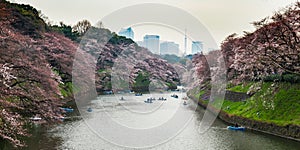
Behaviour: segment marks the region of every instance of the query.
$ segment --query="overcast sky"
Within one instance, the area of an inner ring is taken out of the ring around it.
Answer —
[[[136,4],[147,3],[158,3],[170,5],[182,9],[186,11],[198,19],[208,30],[218,45],[229,35],[233,33],[237,33],[240,35],[245,31],[253,31],[254,29],[250,23],[271,15],[276,11],[297,1],[298,0],[162,0],[90,0],[9,0],[19,3],[29,4],[42,11],[49,19],[55,23],[62,21],[67,24],[72,25],[76,24],[79,20],[88,19],[93,25],[104,17],[122,8]],[[143,35],[140,33],[135,33],[135,40],[141,40]],[[178,43],[182,45],[182,40]],[[163,39],[164,40],[170,40],[168,39]]]

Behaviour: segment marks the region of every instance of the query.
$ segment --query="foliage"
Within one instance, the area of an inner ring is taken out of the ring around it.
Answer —
[[[167,54],[160,56],[163,57],[161,58],[168,61],[166,62],[173,64],[178,63],[184,65],[186,65],[187,58],[182,58],[177,56],[173,54]]]
[[[26,130],[24,129],[24,125],[29,122],[29,118],[37,115],[47,122],[56,122],[56,118],[62,114],[59,108],[64,102],[61,98],[61,92],[59,88],[59,84],[66,83],[71,80],[72,59],[77,46],[68,39],[61,35],[47,30],[45,30],[45,24],[39,16],[38,12],[33,7],[26,5],[11,4],[5,1],[0,1],[1,10],[0,11],[0,27],[1,25],[0,40],[4,41],[0,43],[0,130],[0,138],[8,141],[17,146],[24,146],[24,143],[20,140],[24,136],[28,135]]]
[[[293,83],[300,83],[300,76],[299,75],[291,74],[284,74],[282,77],[282,81]]]
[[[293,124],[300,125],[300,101],[299,103],[300,95],[300,84],[282,83],[278,83],[272,86],[272,83],[264,83],[261,90],[248,100],[244,102],[233,102],[226,99],[223,104],[222,109],[228,113],[237,115],[256,120],[268,122],[273,123],[280,125],[284,125]]]
[[[9,3],[5,1],[1,1],[0,3],[6,3],[6,5],[10,5],[7,7],[11,10],[9,10],[12,16],[11,18],[12,18],[16,19],[12,22],[11,23],[12,26],[23,34],[26,35],[28,35],[34,38],[38,38],[41,37],[40,33],[41,31],[45,31],[46,27],[46,25],[44,21],[39,17],[39,14],[37,10],[31,6],[30,5],[18,4]]]
[[[257,29],[252,33],[247,33],[242,37],[238,37],[234,34],[225,39],[221,46],[221,50],[225,58],[227,69],[229,79],[233,79],[238,81],[262,79],[266,76],[272,76],[272,74],[278,74],[278,76],[286,73],[291,74],[300,75],[300,63],[299,59],[300,47],[299,26],[300,14],[300,2],[296,2],[295,5],[288,7],[281,12],[276,12],[270,19],[266,18],[260,21],[252,23]]]
[[[265,76],[263,79],[263,81],[268,82],[285,82],[296,83],[300,83],[300,76],[295,74],[281,74],[283,75],[276,74],[272,74],[274,75]]]
[[[128,45],[134,43],[132,40],[132,39],[124,37],[125,36],[119,36],[115,33],[112,33],[112,35],[108,42],[108,43],[121,45],[122,44]]]
[[[282,81],[282,75],[278,74],[272,74],[274,75],[270,75],[263,77],[263,81],[267,82]]]
[[[236,86],[234,86],[228,89],[229,91],[238,92],[247,93],[247,92],[252,85],[254,84],[252,83],[247,83],[249,84],[242,83],[244,84],[240,84]]]
[[[168,54],[163,55],[161,57],[165,60],[166,60],[170,63],[178,63],[180,61],[180,57],[177,56],[173,54],[172,55]]]
[[[211,80],[210,73],[211,73],[210,71],[210,67],[207,61],[207,59],[205,55],[201,54],[198,54],[194,55],[192,60],[194,65],[195,65],[194,67],[196,68],[197,74],[200,79],[201,84],[203,82],[209,81]]]
[[[54,25],[50,27],[52,30],[58,32],[62,34],[66,37],[72,40],[73,41],[78,41],[78,39],[80,34],[77,32],[73,32],[72,27],[68,25],[66,25],[62,22],[60,22],[60,25]]]
[[[101,73],[106,72],[106,69],[100,69],[96,72]]]
[[[177,85],[175,83],[171,82],[167,82],[166,84],[169,90],[170,89],[177,89]]]
[[[118,68],[113,72],[118,79],[116,80],[114,88],[119,88],[123,87],[127,84],[127,89],[129,85],[133,85],[138,75],[142,70],[148,73],[150,81],[159,80],[164,83],[168,83],[172,84],[173,89],[179,82],[178,75],[173,67],[164,60],[155,57],[158,55],[154,55],[144,48],[140,47],[130,39],[123,37],[111,32],[107,29],[97,28],[91,27],[81,43],[82,48],[87,52],[97,57],[97,64],[96,68],[97,72],[96,77],[96,88],[99,93],[104,90],[111,90],[106,88],[108,88],[112,85],[105,82],[111,82],[111,70],[114,68]],[[145,87],[145,90],[148,91],[149,89]]]
[[[200,91],[199,93],[194,96],[198,99],[200,99],[203,94],[205,94],[205,91]]]
[[[180,59],[179,62],[181,64],[185,66],[187,64],[187,60],[189,59],[185,58],[184,59]]]
[[[132,85],[132,89],[137,92],[141,92],[148,91],[149,89],[148,90],[150,82],[149,77],[149,73],[145,72],[139,72],[138,75],[135,80],[134,84]]]
[[[42,16],[33,7],[26,5],[11,4],[5,1],[0,1],[0,40],[4,41],[0,43],[0,138],[7,140],[16,146],[24,146],[21,140],[23,136],[27,136],[24,125],[29,122],[29,118],[38,115],[47,123],[58,121],[54,118],[60,117],[62,112],[59,108],[65,103],[66,99],[61,99],[67,96],[72,97],[72,92],[86,92],[90,88],[87,82],[81,81],[85,86],[71,91],[72,83],[72,68],[74,56],[76,52],[83,54],[86,52],[98,56],[96,70],[101,70],[96,75],[96,88],[102,90],[105,88],[112,88],[111,82],[111,70],[115,60],[121,56],[125,56],[130,59],[124,59],[124,65],[131,70],[130,81],[125,81],[131,83],[137,77],[140,70],[145,70],[145,72],[137,78],[137,85],[149,85],[151,79],[160,79],[165,82],[177,84],[178,80],[178,76],[173,68],[162,59],[156,58],[145,49],[139,47],[130,39],[118,36],[107,29],[92,27],[89,28],[88,33],[83,40],[77,31],[72,31],[72,27],[61,22],[60,25],[47,26],[39,16]],[[78,69],[84,72],[88,70],[88,65],[84,64],[79,64]],[[78,50],[78,40],[89,47],[81,46]],[[139,60],[141,57],[146,59]]]
[[[72,82],[68,82],[66,83],[62,83],[59,85],[60,89],[60,92],[63,97],[67,98],[68,97],[72,97],[73,95],[73,86]]]
[[[225,67],[227,71],[227,79],[231,82],[228,85],[228,90],[246,93],[253,96],[245,101],[235,102],[229,100],[225,100],[221,109],[230,114],[264,122],[274,123],[283,126],[292,124],[295,125],[300,125],[300,86],[299,82],[300,76],[300,15],[300,2],[296,2],[294,5],[287,7],[281,11],[276,13],[271,17],[252,23],[257,29],[253,32],[246,32],[243,36],[239,37],[235,34],[230,35],[221,43],[221,52],[225,61]],[[204,55],[194,55],[193,61],[196,72],[201,83],[205,83],[208,81],[212,81],[214,72],[214,63],[218,61],[219,57],[214,58],[212,52]],[[206,91],[208,88],[206,85],[206,89],[201,89],[201,92],[191,94],[198,99],[202,104],[207,104],[203,97],[210,94]],[[220,106],[221,100],[216,100],[211,104],[216,107]]]
[[[83,21],[79,21],[74,27],[73,25],[72,31],[79,34],[81,36],[85,34],[89,29],[91,27],[91,23],[87,20],[81,20]]]

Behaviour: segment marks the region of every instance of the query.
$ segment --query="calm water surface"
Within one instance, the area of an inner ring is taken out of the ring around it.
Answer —
[[[298,150],[300,146],[300,142],[297,142],[274,136],[248,131],[243,132],[237,131],[231,131],[226,129],[227,125],[217,119],[212,126],[207,132],[200,134],[198,128],[205,110],[198,107],[195,112],[197,105],[189,100],[187,105],[183,105],[181,97],[185,95],[180,95],[179,99],[171,98],[170,93],[164,94],[145,95],[138,97],[131,95],[124,95],[125,101],[119,101],[120,96],[102,96],[97,99],[92,101],[90,105],[82,110],[91,107],[93,111],[84,114],[85,120],[81,119],[74,121],[67,121],[55,127],[49,128],[42,127],[37,125],[31,131],[33,136],[27,140],[28,147],[22,149],[31,150],[50,150],[54,149],[83,150],[105,150],[128,149],[131,148],[119,146],[103,140],[99,135],[95,134],[101,132],[97,127],[106,129],[117,138],[118,130],[109,130],[110,125],[99,125],[104,123],[106,119],[100,119],[108,114],[117,122],[125,126],[133,128],[138,128],[142,127],[149,128],[160,126],[164,126],[166,120],[170,120],[175,114],[181,117],[187,123],[185,127],[181,128],[182,130],[177,132],[174,137],[155,146],[146,148],[146,149],[183,150],[181,149],[192,150],[226,150],[284,150]],[[162,96],[167,98],[167,101],[154,101],[150,104],[144,103],[144,101],[149,96],[157,98]],[[5,144],[1,144],[0,148],[5,150],[12,149]],[[125,141],[128,139],[116,139],[120,140],[119,144],[125,144],[120,141]],[[144,115],[129,115],[133,113],[141,114],[144,113]]]

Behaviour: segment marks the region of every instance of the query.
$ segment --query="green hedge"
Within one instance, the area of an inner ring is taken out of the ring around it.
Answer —
[[[281,75],[277,74],[272,74],[274,75],[270,75],[263,78],[263,81],[268,82],[272,82],[276,81],[283,82],[296,83],[300,83],[300,76],[295,74],[285,74]]]

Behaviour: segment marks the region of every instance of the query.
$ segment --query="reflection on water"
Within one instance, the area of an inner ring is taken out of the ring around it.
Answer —
[[[208,149],[217,150],[230,149],[234,150],[239,149],[243,150],[264,149],[280,150],[285,149],[289,150],[298,149],[300,146],[300,142],[297,142],[269,135],[248,131],[245,132],[226,130],[227,125],[220,120],[216,120],[211,128],[205,133],[201,134],[197,131],[204,112],[204,109],[198,107],[196,112],[196,105],[190,100],[187,105],[183,107],[181,99],[173,99],[168,96],[170,95],[160,95],[169,98],[165,103],[156,101],[151,104],[144,104],[142,98],[138,101],[123,102],[118,100],[117,98],[113,101],[107,100],[107,97],[101,97],[90,104],[94,111],[89,113],[88,119],[95,121],[100,120],[99,115],[103,115],[103,113],[114,112],[110,114],[114,119],[131,127],[137,127],[146,126],[150,128],[156,124],[164,124],[166,118],[175,113],[172,110],[180,108],[187,116],[191,115],[192,117],[190,121],[182,131],[176,136],[168,141],[156,146],[147,149],[171,149],[177,150],[186,149],[191,150]],[[107,150],[124,149],[130,149],[112,144],[102,139],[89,128],[86,121],[82,120],[76,120],[78,121],[66,122],[52,129],[48,129],[39,127],[32,131],[33,137],[27,140],[29,147],[24,149],[36,150],[34,149],[59,149],[82,150],[96,150],[103,149]],[[134,113],[154,110],[159,114],[152,114],[147,118],[148,115],[142,115],[143,117],[137,115],[135,119],[130,115],[126,114],[130,108]],[[114,133],[110,131],[112,135],[116,135],[119,133]],[[130,99],[130,95],[125,98]],[[132,100],[137,97],[132,96]],[[149,118],[155,121],[149,121]],[[97,123],[103,123],[101,120]],[[9,149],[1,147],[3,149]]]
[[[22,150],[56,150],[62,143],[62,139],[61,137],[53,136],[53,132],[51,130],[54,128],[49,126],[48,127],[39,125],[40,124],[33,124],[32,126],[28,128],[29,131],[31,135],[31,137],[23,139],[26,141],[27,147],[22,148]],[[12,150],[16,149],[9,144],[3,142],[2,144],[0,141],[0,150]]]

